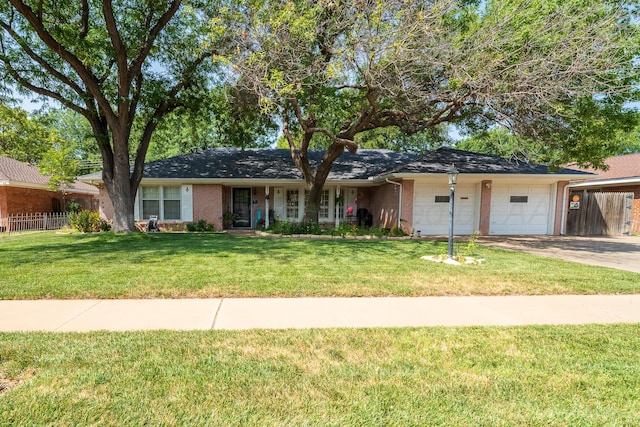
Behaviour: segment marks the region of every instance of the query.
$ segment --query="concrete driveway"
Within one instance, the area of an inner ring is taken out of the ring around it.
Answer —
[[[538,255],[551,257],[588,264],[608,267],[640,273],[640,237],[634,236],[599,237],[555,236],[481,236],[476,240],[479,244],[526,252]]]

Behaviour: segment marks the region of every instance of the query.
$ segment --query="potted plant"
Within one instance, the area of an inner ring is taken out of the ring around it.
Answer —
[[[229,210],[227,210],[223,215],[222,217],[224,228],[231,228],[237,218],[237,214],[233,213]]]

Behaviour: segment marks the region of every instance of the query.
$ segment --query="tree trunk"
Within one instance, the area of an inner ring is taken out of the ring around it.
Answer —
[[[134,218],[134,210],[135,194],[132,195],[129,189],[129,179],[127,178],[125,183],[117,182],[113,182],[111,186],[107,185],[107,191],[112,202],[114,211],[112,229],[115,232],[119,232],[130,233],[136,230]],[[113,190],[108,190],[110,186]]]
[[[344,145],[333,143],[327,150],[323,160],[317,168],[315,174],[311,170],[308,160],[306,145],[301,156],[297,160],[296,164],[305,177],[309,187],[309,196],[305,206],[303,222],[318,222],[322,191],[327,178],[332,168],[334,162],[344,151]],[[297,159],[294,156],[294,161]]]
[[[303,221],[305,222],[319,222],[319,213],[321,198],[321,191],[323,187],[324,181],[318,185],[314,180],[309,189],[309,196],[306,204],[305,205]]]
[[[117,232],[131,233],[136,230],[134,216],[134,209],[135,197],[139,180],[132,180],[131,167],[129,162],[128,149],[128,132],[112,132],[113,148],[113,156],[105,161],[103,156],[103,179],[114,209],[112,231]]]

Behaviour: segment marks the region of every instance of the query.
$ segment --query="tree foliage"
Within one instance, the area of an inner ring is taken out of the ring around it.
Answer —
[[[346,150],[356,152],[359,146],[356,136],[380,128],[395,127],[407,134],[429,131],[437,135],[444,124],[452,123],[471,133],[500,124],[516,134],[560,148],[567,135],[579,136],[575,129],[581,103],[599,96],[621,105],[630,93],[637,76],[633,59],[637,40],[632,8],[624,2],[588,0],[500,0],[476,1],[436,0],[421,2],[399,0],[377,1],[321,0],[317,2],[273,0],[244,2],[232,10],[226,22],[214,21],[213,28],[225,27],[232,30],[238,53],[233,59],[236,71],[244,87],[258,95],[264,108],[281,118],[285,137],[294,162],[304,175],[310,190],[309,204],[304,219],[315,219],[321,190],[334,161]],[[324,162],[313,169],[305,152],[314,144],[326,147]]]
[[[29,117],[28,113],[20,108],[15,108],[0,104],[0,155],[12,158],[17,160],[34,164],[40,161],[50,147],[52,135],[47,129],[42,126],[35,120]]]
[[[37,166],[41,174],[49,177],[50,189],[63,192],[65,187],[73,183],[77,177],[79,165],[74,144],[66,139],[55,129],[48,126],[48,121],[38,114],[31,116],[25,111],[18,107],[12,107],[0,104],[0,154],[18,160],[32,164]]]
[[[55,109],[49,108],[43,111],[40,111],[34,114],[34,118],[51,132],[56,132],[64,143],[61,148],[77,167],[76,175],[80,175],[100,171],[102,167],[102,163],[100,151],[97,145],[89,122],[80,115],[72,110],[61,108]]]
[[[199,149],[207,149],[215,147],[224,147],[255,148],[266,147],[274,143],[277,127],[269,115],[263,113],[259,107],[255,95],[245,92],[239,92],[236,88],[228,86],[211,90],[195,108],[179,108],[169,114],[158,127],[151,140],[147,159],[154,160],[189,153]],[[136,128],[134,132],[140,130]]]
[[[603,160],[611,156],[640,151],[640,115],[636,111],[597,101],[584,99],[570,107],[577,109],[568,120],[571,130],[557,135],[558,141],[554,144],[549,144],[542,140],[530,138],[516,134],[503,127],[497,127],[482,131],[457,143],[456,148],[518,160],[546,164],[556,167],[571,163],[584,167],[606,168]]]
[[[90,124],[101,155],[103,180],[114,207],[114,231],[134,231],[133,206],[150,140],[162,118],[177,108],[193,105],[208,89],[208,77],[213,70],[212,55],[219,39],[226,34],[209,31],[208,22],[215,10],[215,2],[196,0],[8,0],[0,3],[0,57],[3,84],[15,83],[24,90],[55,100],[84,117]],[[134,122],[142,129],[135,143],[130,144]]]

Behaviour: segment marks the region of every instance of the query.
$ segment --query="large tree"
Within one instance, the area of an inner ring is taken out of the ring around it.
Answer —
[[[104,183],[114,207],[113,230],[128,232],[134,230],[133,206],[151,137],[162,118],[175,109],[197,101],[200,94],[208,92],[207,77],[214,67],[211,59],[218,38],[225,36],[223,32],[210,32],[208,25],[214,10],[213,1],[197,0],[5,0],[0,3],[0,62],[4,85],[10,80],[24,90],[52,99],[85,117],[90,124],[102,158]],[[132,141],[133,123],[141,123],[137,141]]]
[[[578,0],[489,0],[485,1],[445,0],[412,1],[400,0],[321,0],[314,2],[303,0],[250,1],[234,8],[227,23],[214,25],[234,28],[237,55],[233,59],[240,82],[260,96],[264,107],[280,117],[293,161],[304,175],[310,192],[304,220],[317,220],[320,192],[335,160],[346,150],[356,152],[358,148],[357,135],[379,128],[396,127],[409,134],[430,130],[436,134],[448,123],[454,123],[462,130],[476,131],[500,124],[515,133],[564,148],[561,142],[572,133],[580,102],[604,96],[621,107],[633,88],[635,73],[633,58],[637,42],[633,8],[624,1]],[[319,165],[311,165],[306,151],[313,145],[326,147],[325,156]]]

